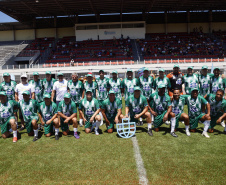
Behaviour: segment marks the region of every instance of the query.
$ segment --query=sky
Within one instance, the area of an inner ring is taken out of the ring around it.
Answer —
[[[18,21],[9,16],[5,14],[0,11],[0,23],[11,22],[18,22]]]

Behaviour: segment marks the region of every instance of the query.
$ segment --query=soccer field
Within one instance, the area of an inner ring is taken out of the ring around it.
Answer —
[[[12,137],[8,139],[4,139],[0,138],[0,146],[2,150],[0,154],[0,184],[34,184],[38,183],[47,184],[139,184],[139,177],[133,146],[132,139],[124,139],[117,137],[116,131],[112,134],[107,134],[105,125],[103,125],[99,136],[93,134],[85,134],[83,126],[78,128],[81,138],[77,141],[72,135],[72,127],[70,128],[71,132],[69,136],[64,136],[60,137],[59,141],[55,141],[54,135],[47,139],[44,135],[39,135],[40,139],[35,142],[32,141],[33,137],[28,137],[26,131],[20,133],[18,143],[12,143]],[[184,125],[180,123],[180,127],[177,132],[178,138],[174,138],[170,135],[168,126],[163,125],[161,130],[152,137],[147,134],[147,124],[141,127],[137,127],[136,137],[139,145],[140,151],[146,171],[148,180],[150,184],[225,184],[226,168],[226,145],[225,140],[226,136],[222,133],[224,129],[220,126],[216,126],[216,131],[210,134],[210,139],[201,136],[203,125],[199,125],[197,133],[191,133],[190,137],[186,136],[184,129]]]

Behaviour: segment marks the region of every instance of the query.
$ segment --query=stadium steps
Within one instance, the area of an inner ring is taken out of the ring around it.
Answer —
[[[140,46],[137,44],[135,39],[131,39],[132,48],[134,61],[138,61],[136,60],[141,61],[143,60],[143,57],[141,53]]]

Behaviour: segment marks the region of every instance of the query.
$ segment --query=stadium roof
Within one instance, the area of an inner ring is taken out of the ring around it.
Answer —
[[[0,11],[12,17],[22,23],[31,22],[37,17],[41,18],[42,17],[44,18],[56,16],[71,16],[87,14],[96,14],[94,15],[109,13],[117,13],[140,12],[148,12],[171,11],[181,11],[210,10],[226,10],[226,0],[2,0],[0,3]]]

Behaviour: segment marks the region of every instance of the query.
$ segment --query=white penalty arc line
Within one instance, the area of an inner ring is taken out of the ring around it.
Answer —
[[[138,169],[139,180],[139,184],[146,185],[150,184],[149,183],[147,178],[146,171],[144,167],[143,161],[141,156],[139,147],[138,142],[136,138],[136,136],[134,137],[132,137],[133,146],[134,150],[134,156],[136,161],[137,171]]]

